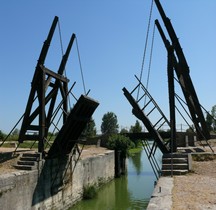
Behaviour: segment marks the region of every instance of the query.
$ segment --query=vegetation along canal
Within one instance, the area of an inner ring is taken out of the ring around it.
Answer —
[[[138,153],[135,153],[127,159],[127,175],[117,178],[99,189],[97,197],[93,199],[81,201],[69,210],[102,210],[100,209],[107,210],[140,210],[146,209],[154,188],[154,184],[156,180],[156,178],[144,150]],[[158,150],[155,155],[157,159],[159,164],[161,164],[161,154]]]

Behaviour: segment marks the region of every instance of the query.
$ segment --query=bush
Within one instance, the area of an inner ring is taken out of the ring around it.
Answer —
[[[5,134],[0,130],[0,139],[4,139],[5,138]]]
[[[135,147],[135,144],[127,137],[123,135],[118,134],[115,134],[111,135],[108,139],[107,145],[109,149],[120,150],[122,155],[125,157],[129,155],[129,149],[131,149]]]
[[[97,194],[97,190],[96,187],[92,186],[86,186],[88,187],[84,187],[83,198],[86,199],[91,199],[95,198]]]

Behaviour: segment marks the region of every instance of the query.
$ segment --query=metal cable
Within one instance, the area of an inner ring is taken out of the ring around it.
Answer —
[[[84,77],[82,68],[80,55],[79,50],[77,36],[76,38],[76,44],[78,56],[80,68],[82,80],[84,91],[84,92],[86,96],[86,91]]]
[[[62,55],[63,57],[64,53],[62,41],[61,29],[60,25],[60,21],[58,19],[58,27],[59,31],[60,43]]]
[[[154,23],[152,38],[151,47],[150,54],[150,58],[149,62],[148,71],[146,85],[146,90],[148,90],[149,81],[150,75],[151,66],[152,60],[153,50],[154,44],[155,30],[155,25]],[[145,107],[146,101],[146,97],[145,95],[144,105]]]
[[[151,21],[153,6],[154,0],[152,0],[150,11],[148,23],[147,32],[146,37],[144,50],[142,62],[141,69],[140,77],[139,78],[141,82],[142,78],[144,67],[145,60],[147,48],[148,42],[149,33],[150,29]],[[138,100],[140,88],[139,86],[137,96],[137,100]]]
[[[62,36],[60,24],[60,22],[58,19],[58,27],[59,31],[60,43],[61,48],[62,58],[64,55],[64,51],[63,47]],[[68,99],[68,104],[71,109],[71,104],[70,97]],[[64,70],[64,76],[67,77],[66,67]]]

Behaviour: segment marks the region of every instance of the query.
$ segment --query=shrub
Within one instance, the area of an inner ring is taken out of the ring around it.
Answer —
[[[129,155],[129,149],[134,148],[135,146],[135,144],[127,137],[123,135],[118,134],[114,134],[112,135],[108,138],[108,140],[107,145],[109,149],[120,150],[122,155],[125,157],[128,155]]]
[[[97,190],[96,187],[92,186],[86,186],[88,187],[84,187],[83,198],[86,199],[91,199],[95,198],[97,194]]]
[[[5,134],[0,130],[0,139],[4,139],[5,138]]]

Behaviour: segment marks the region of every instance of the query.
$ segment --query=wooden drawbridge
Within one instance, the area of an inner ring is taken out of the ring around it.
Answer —
[[[89,91],[86,93],[81,95],[78,100],[72,92],[75,85],[75,81],[69,89],[69,80],[66,76],[65,71],[68,58],[74,42],[76,38],[75,34],[72,34],[65,53],[63,56],[57,72],[55,72],[44,65],[45,61],[58,21],[59,21],[57,15],[53,21],[49,32],[47,38],[44,43],[35,69],[30,92],[25,111],[23,115],[17,123],[21,122],[21,127],[18,140],[18,146],[24,142],[29,141],[27,142],[33,141],[32,145],[38,142],[38,152],[41,153],[43,158],[47,157],[50,158],[62,156],[69,154],[77,143],[83,131],[86,127],[99,103],[88,96]],[[72,108],[70,99],[71,94],[75,102]],[[49,140],[48,133],[49,135],[52,133],[52,140]],[[50,149],[46,150],[46,145],[49,145]],[[50,132],[52,126],[54,130]],[[78,44],[77,49],[78,51]]]
[[[185,99],[185,103],[189,111],[187,113],[193,124],[196,132],[197,139],[201,141],[201,140],[205,140],[210,147],[212,149],[208,142],[210,138],[210,134],[202,111],[202,107],[200,104],[191,79],[188,65],[180,44],[170,20],[166,15],[159,0],[154,0],[152,2],[147,33],[147,38],[148,35],[152,11],[152,7],[154,3],[155,3],[161,16],[170,39],[170,40],[166,37],[160,24],[158,20],[155,20],[155,25],[157,28],[167,51],[167,70],[168,80],[169,102],[169,111],[170,117],[168,121],[165,116],[160,109],[157,104],[151,96],[146,87],[141,82],[142,77],[143,63],[141,71],[140,78],[136,77],[138,81],[138,85],[130,92],[124,86],[123,91],[125,96],[131,105],[132,107],[132,112],[138,119],[142,121],[145,127],[151,135],[154,142],[151,147],[152,148],[148,147],[147,151],[150,162],[153,160],[152,165],[154,165],[156,171],[160,170],[155,162],[154,164],[154,153],[157,147],[160,149],[163,154],[173,153],[177,152],[176,125],[176,109],[185,121],[184,115],[176,108],[175,100],[181,104],[179,97],[175,92],[174,81],[176,80],[179,84],[181,88],[183,95]],[[163,139],[158,131],[159,128],[157,127],[160,123],[162,126],[165,121],[169,126],[171,133],[169,140]],[[149,116],[154,110],[159,110],[161,116],[156,123],[152,123],[152,122]],[[153,104],[153,108],[148,112],[146,112],[146,108],[149,104]],[[139,92],[141,88],[145,92],[139,98]],[[145,53],[147,42],[146,43],[143,59],[144,64]],[[137,90],[137,97],[132,96]],[[140,107],[140,103],[144,98],[144,102]],[[146,97],[149,97],[149,102],[146,102]],[[177,78],[175,78],[174,73],[175,73]],[[153,39],[154,37],[154,30],[153,32]],[[149,82],[147,79],[147,84]],[[151,54],[152,56],[152,49]]]

